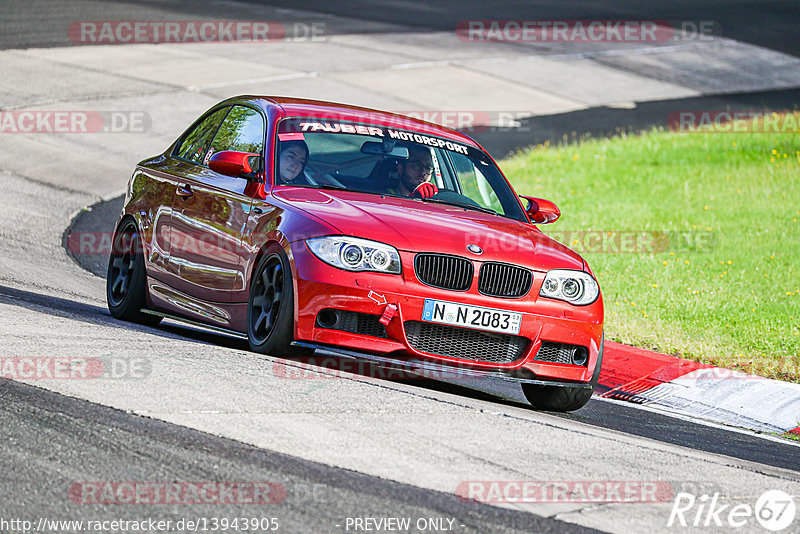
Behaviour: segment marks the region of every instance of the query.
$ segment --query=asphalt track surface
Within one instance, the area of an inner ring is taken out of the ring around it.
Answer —
[[[73,482],[83,480],[277,480],[287,488],[286,502],[257,513],[280,517],[283,532],[342,532],[344,528],[333,528],[346,517],[362,516],[453,517],[463,526],[455,532],[589,532],[573,521],[565,523],[554,514],[541,515],[463,502],[450,493],[433,491],[316,462],[119,410],[25,384],[0,379],[0,423],[3,429],[0,475],[3,496],[0,500],[0,517],[125,518],[139,519],[143,516],[175,520],[195,516],[254,515],[249,507],[192,506],[140,509],[75,504],[64,496]],[[617,403],[593,400],[578,413],[554,417],[535,414],[514,394],[495,390],[476,391],[448,384],[428,382],[374,384],[372,389],[401,390],[406,394],[494,410],[512,422],[538,417],[542,437],[547,434],[542,427],[564,425],[579,430],[586,442],[583,461],[592,467],[580,466],[580,455],[564,454],[563,478],[583,479],[596,468],[593,463],[609,461],[609,452],[592,448],[593,435],[630,435],[637,439],[619,438],[618,444],[633,442],[652,450],[654,464],[661,450],[651,443],[666,443],[675,457],[684,449],[686,458],[772,478],[775,484],[797,488],[800,457],[797,446],[744,433],[703,425]],[[208,353],[232,358],[244,351],[241,342],[168,323],[154,330],[117,322],[110,317],[100,301],[88,300],[76,282],[57,279],[61,264],[24,245],[3,247],[4,254],[14,253],[12,268],[30,268],[31,276],[4,275],[0,284],[0,303],[5,311],[20,310],[19,324],[38,320],[46,330],[44,316],[70,324],[89,338],[95,332],[119,331],[120,344],[139,335],[186,347],[185,363]],[[797,54],[797,4],[787,2],[727,3],[722,26],[729,36]],[[307,3],[308,8],[380,21],[413,22],[424,19],[427,26],[450,28],[465,17],[499,18],[497,8],[489,12],[483,3],[438,4],[378,2],[367,8],[346,2],[335,5]],[[694,3],[695,12],[684,3],[638,3],[586,11],[587,3],[553,3],[537,18],[573,18],[604,17],[688,19],[720,18],[719,3]],[[48,24],[64,23],[56,15],[40,17],[41,25],[21,24],[10,34],[6,28],[16,20],[33,20],[37,15],[28,11],[4,13],[0,34],[3,47],[68,44],[48,41]],[[620,476],[656,477],[639,457],[618,464]],[[52,217],[41,216],[31,226],[31,239],[46,233],[45,226],[63,218],[60,201],[53,201]],[[34,184],[21,196],[6,196],[32,204],[46,195],[71,195]],[[108,204],[103,217],[78,219],[76,225],[105,231],[115,206]],[[504,3],[503,18],[526,17],[526,3]],[[200,7],[161,2],[146,2],[153,9],[164,5],[196,14]],[[137,6],[118,2],[120,8],[136,14]],[[97,4],[84,1],[87,18]],[[10,232],[2,231],[0,237],[14,244]],[[97,339],[115,347],[112,336]],[[505,475],[513,479],[525,476],[521,471]],[[45,349],[54,342],[42,339]],[[430,17],[433,8],[441,17]]]
[[[458,531],[471,533],[591,532],[595,530],[521,512],[461,500],[452,494],[429,491],[307,461],[194,431],[186,428],[128,414],[99,405],[59,395],[0,378],[0,425],[4,430],[4,449],[0,459],[0,484],[15,491],[5,492],[0,511],[1,517],[21,517],[36,522],[38,517],[109,520],[118,519],[142,521],[142,511],[133,505],[123,509],[63,498],[75,480],[96,481],[130,480],[132,472],[146,475],[150,481],[280,481],[274,503],[260,506],[226,504],[153,507],[146,517],[177,523],[180,519],[203,517],[278,517],[281,532],[319,532],[342,531],[346,517],[372,517],[457,518]],[[41,443],[42,448],[31,448],[30,443]]]

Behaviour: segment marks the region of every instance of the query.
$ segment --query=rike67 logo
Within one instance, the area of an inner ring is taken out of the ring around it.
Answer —
[[[786,529],[793,523],[796,513],[796,506],[792,496],[780,490],[769,490],[760,496],[753,507],[748,504],[720,504],[720,493],[715,493],[711,496],[705,494],[698,497],[689,493],[677,493],[667,524],[668,527],[691,527],[695,529],[704,527],[734,529],[748,527],[749,532],[757,523],[766,530],[776,532]]]

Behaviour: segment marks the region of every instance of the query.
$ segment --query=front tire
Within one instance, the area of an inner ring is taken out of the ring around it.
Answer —
[[[523,384],[522,387],[524,394],[533,407],[539,410],[559,412],[568,412],[577,410],[583,407],[591,398],[594,389],[553,386],[538,386],[530,384]]]
[[[161,317],[141,312],[146,306],[146,274],[142,244],[138,229],[134,221],[127,218],[119,227],[115,233],[107,271],[107,302],[109,311],[115,318],[150,326],[154,326],[161,322]]]
[[[578,410],[588,403],[598,382],[602,361],[604,340],[601,340],[597,363],[590,382],[591,388],[583,388],[552,386],[539,386],[531,384],[522,384],[522,389],[526,398],[534,408],[540,410],[560,412],[568,412]]]
[[[282,250],[276,249],[263,255],[256,268],[250,284],[250,292],[247,311],[248,339],[251,350],[258,353],[283,356],[292,353],[291,344],[293,340],[294,320],[293,284],[291,270],[288,259]]]

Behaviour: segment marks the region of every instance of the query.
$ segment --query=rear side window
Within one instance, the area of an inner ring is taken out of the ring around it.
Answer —
[[[183,140],[176,154],[177,156],[194,162],[198,164],[203,164],[206,154],[208,148],[214,135],[222,122],[230,107],[224,107],[210,114],[197,125],[194,129],[189,132]]]

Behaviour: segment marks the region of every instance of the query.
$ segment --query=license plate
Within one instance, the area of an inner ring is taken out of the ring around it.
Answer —
[[[516,335],[520,332],[522,314],[520,313],[430,299],[425,299],[422,317],[423,321],[464,327],[482,330]]]

